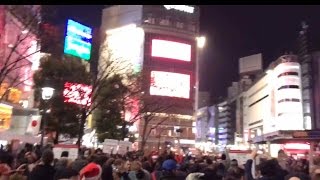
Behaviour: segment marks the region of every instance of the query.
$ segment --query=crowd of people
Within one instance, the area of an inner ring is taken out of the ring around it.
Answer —
[[[193,156],[189,154],[185,155],[176,154],[169,151],[165,151],[160,154],[154,154],[145,155],[141,152],[129,152],[125,155],[112,155],[104,154],[101,149],[85,149],[81,150],[77,159],[71,160],[67,151],[62,152],[60,157],[55,157],[51,147],[49,146],[42,149],[38,146],[26,145],[24,149],[17,153],[13,153],[8,149],[1,147],[0,154],[0,180],[99,180],[178,180],[182,179],[191,180],[320,180],[320,166],[317,168],[320,161],[315,158],[315,167],[309,168],[307,159],[302,159],[296,160],[286,155],[285,151],[279,150],[277,158],[272,158],[266,154],[260,155],[254,149],[250,157],[243,165],[235,159],[230,160],[228,157],[228,152],[219,156],[207,156],[203,155]]]

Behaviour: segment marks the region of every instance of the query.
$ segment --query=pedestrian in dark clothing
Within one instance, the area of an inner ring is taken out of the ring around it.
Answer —
[[[184,180],[186,177],[176,173],[177,165],[175,160],[171,159],[168,159],[163,162],[162,167],[163,170],[161,171],[156,171],[153,173],[152,174],[152,180]]]
[[[42,155],[41,159],[41,163],[35,167],[31,173],[29,175],[28,179],[31,180],[54,180],[55,169],[54,168],[51,164],[52,163],[54,159],[54,155],[52,151],[50,150],[45,150]]]
[[[106,163],[105,162],[105,166],[104,164],[102,168],[102,172],[101,179],[104,180],[113,180],[113,168],[112,166],[115,160],[114,158],[109,158],[111,159],[108,159]]]

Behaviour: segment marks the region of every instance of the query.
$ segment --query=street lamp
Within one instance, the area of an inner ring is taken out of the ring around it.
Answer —
[[[43,142],[45,134],[45,130],[44,129],[46,124],[46,120],[45,116],[47,112],[47,101],[51,99],[54,93],[54,88],[50,87],[49,85],[45,85],[42,89],[42,100],[44,100],[45,104],[44,103],[44,108],[42,117],[42,121],[41,125],[42,123],[41,134],[41,140],[40,144],[42,148],[43,146]]]
[[[199,36],[194,39],[196,39],[197,47],[196,56],[197,54],[196,61],[196,81],[195,102],[195,107],[194,112],[196,113],[199,107],[198,108],[199,87],[199,83],[200,65],[200,60],[202,55],[202,51],[205,46],[206,42],[206,37],[204,36]],[[195,113],[195,117],[197,117],[196,115]]]
[[[204,48],[204,47],[206,43],[206,37],[204,36],[198,36],[200,37],[196,37],[197,43],[197,47],[200,49]]]

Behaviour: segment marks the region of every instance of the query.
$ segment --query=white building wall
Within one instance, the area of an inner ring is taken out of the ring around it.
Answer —
[[[303,117],[302,102],[301,79],[301,74],[300,67],[299,63],[293,62],[285,62],[278,65],[273,71],[275,99],[276,111],[276,128],[279,130],[300,130],[304,129]]]
[[[244,98],[244,102],[243,106],[244,110],[243,116],[244,120],[244,131],[249,130],[258,129],[259,133],[261,130],[263,135],[264,134],[280,130],[299,130],[304,129],[302,106],[301,77],[300,65],[296,62],[282,60],[281,58],[288,58],[283,56],[282,56],[278,62],[274,69],[268,70],[267,73],[256,82],[243,94]]]

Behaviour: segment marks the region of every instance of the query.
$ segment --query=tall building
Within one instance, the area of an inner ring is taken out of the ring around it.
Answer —
[[[274,133],[280,131],[309,129],[311,126],[311,122],[304,123],[303,115],[301,77],[301,68],[296,55],[283,55],[273,62],[261,77],[255,81],[249,89],[244,93],[243,102],[243,109],[244,129],[245,137],[244,141],[250,141],[255,143],[264,141],[263,136],[269,133]],[[270,153],[274,153],[280,148],[275,146],[270,149],[275,151]]]
[[[231,113],[230,110],[231,108],[228,101],[226,100],[222,102],[218,104],[217,103],[218,111],[218,119],[217,134],[218,145],[224,146],[228,144],[233,144],[234,136],[234,130],[231,129],[234,127],[233,124],[231,117]]]
[[[126,61],[130,63],[130,68],[135,72],[139,72],[145,75],[143,81],[144,85],[147,89],[146,95],[153,100],[158,98],[162,102],[174,102],[174,106],[167,110],[158,113],[157,118],[147,127],[149,128],[157,124],[163,114],[174,114],[176,118],[168,120],[152,131],[150,134],[146,148],[151,149],[156,149],[159,142],[169,142],[173,143],[178,141],[181,145],[184,142],[194,142],[194,133],[192,132],[194,97],[195,92],[196,48],[196,38],[199,28],[199,8],[196,6],[182,5],[117,5],[103,9],[101,32],[101,37],[107,37],[103,43],[102,41],[101,57],[98,63],[102,66],[106,61],[108,54],[105,50],[112,50],[112,56]],[[143,125],[143,121],[138,121],[135,125],[141,137],[141,132]],[[181,129],[183,133],[177,133],[174,129]]]
[[[0,106],[0,131],[10,131],[14,134],[25,134],[29,122],[32,118],[32,115],[37,115],[38,111],[33,109],[33,84],[32,77],[34,72],[39,66],[40,55],[37,37],[37,27],[40,20],[39,12],[40,6],[36,5],[0,5],[0,52],[1,72],[6,72],[5,74],[1,73],[0,81],[1,85],[0,90],[1,101]],[[1,137],[6,136],[7,140],[13,138],[2,134]]]
[[[311,108],[310,106],[309,108],[312,114],[313,119],[312,120],[312,128],[315,129],[319,129],[320,127],[320,52],[318,51],[313,53],[312,54],[312,73],[311,77],[312,81],[312,93],[313,95],[312,100],[313,100],[311,104],[310,102]],[[308,108],[308,107],[304,107],[304,108]]]

